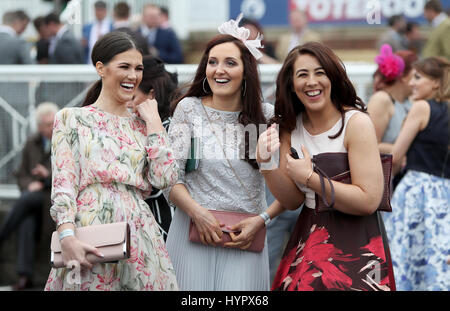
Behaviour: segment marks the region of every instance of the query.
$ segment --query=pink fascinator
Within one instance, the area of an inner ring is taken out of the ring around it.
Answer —
[[[263,56],[259,49],[262,48],[261,41],[264,37],[260,34],[258,34],[257,38],[253,40],[247,40],[250,35],[250,30],[244,27],[238,27],[239,23],[243,16],[243,13],[240,13],[236,20],[231,19],[227,22],[225,22],[217,28],[221,34],[227,34],[232,36],[242,41],[247,48],[248,48],[251,53],[257,60]]]
[[[394,54],[390,45],[386,44],[383,44],[380,49],[380,54],[375,57],[375,61],[379,67],[379,71],[389,80],[393,80],[401,76],[403,73],[405,65],[404,60],[399,56]]]

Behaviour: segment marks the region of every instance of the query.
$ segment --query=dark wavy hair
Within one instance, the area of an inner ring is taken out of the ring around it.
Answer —
[[[357,95],[355,90],[350,80],[347,75],[344,64],[342,62],[331,49],[320,43],[316,42],[308,42],[293,49],[287,56],[277,77],[276,88],[275,115],[271,122],[279,124],[281,132],[291,133],[295,128],[298,114],[305,111],[305,106],[298,97],[293,89],[294,63],[300,55],[308,54],[316,58],[324,70],[331,83],[331,102],[342,115],[342,125],[339,131],[334,135],[330,136],[331,139],[337,138],[342,133],[344,126],[345,111],[343,107],[351,107],[366,113],[367,108],[363,102]]]
[[[97,41],[94,46],[92,51],[91,58],[93,66],[99,61],[106,65],[117,55],[132,49],[136,49],[142,54],[141,50],[137,48],[136,44],[132,37],[128,34],[124,32],[118,31],[114,31],[107,34]],[[98,98],[100,94],[102,86],[102,80],[100,79],[94,83],[88,91],[82,106],[92,105]]]
[[[199,98],[211,95],[211,90],[208,84],[205,84],[206,90],[203,87],[203,81],[206,76],[206,69],[210,50],[217,45],[229,42],[233,43],[239,48],[244,66],[243,78],[246,84],[245,93],[242,93],[242,110],[238,118],[239,123],[245,127],[250,124],[254,124],[258,130],[259,137],[259,125],[268,123],[263,113],[262,106],[262,92],[260,87],[260,83],[257,64],[256,60],[242,41],[230,35],[219,34],[212,38],[208,43],[200,61],[192,83],[188,85],[188,89],[186,93],[172,102],[171,107],[171,114],[172,116],[179,102],[186,97],[197,97]],[[245,161],[249,163],[254,169],[259,169],[255,159],[250,159],[249,154],[249,140],[246,136],[244,153]]]
[[[147,94],[152,90],[154,91],[156,101],[158,102],[158,112],[162,120],[168,119],[170,112],[170,102],[175,97],[178,83],[178,74],[169,72],[165,68],[164,63],[159,57],[148,55],[143,58],[144,69],[142,80],[138,88],[144,93]]]

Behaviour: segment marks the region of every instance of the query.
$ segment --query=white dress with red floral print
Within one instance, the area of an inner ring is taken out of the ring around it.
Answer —
[[[168,144],[167,133],[163,132],[147,135],[145,122],[135,116],[121,117],[104,112],[92,105],[80,108],[65,108],[56,114],[52,140],[52,164],[53,174],[51,215],[57,226],[67,222],[74,223],[76,227],[126,221],[130,226],[131,239],[130,258],[116,263],[95,264],[91,270],[82,269],[78,278],[74,278],[73,271],[63,268],[51,270],[45,290],[178,290],[173,267],[168,255],[160,230],[144,199],[150,194],[152,186],[162,189],[175,183],[178,177],[178,168]]]

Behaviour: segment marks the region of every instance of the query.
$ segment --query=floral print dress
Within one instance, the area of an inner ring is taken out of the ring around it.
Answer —
[[[178,169],[171,150],[168,146],[168,140],[166,132],[147,135],[145,122],[135,116],[131,117],[121,117],[105,112],[94,106],[87,106],[80,108],[66,108],[58,112],[55,119],[52,141],[52,167],[53,171],[52,202],[50,213],[57,226],[69,222],[77,227],[126,221],[130,226],[130,258],[116,263],[95,264],[91,270],[81,269],[79,282],[72,282],[70,270],[63,268],[51,270],[45,290],[177,290],[178,286],[170,260],[159,228],[144,199],[149,195],[153,186],[162,189],[175,183],[178,177]]]

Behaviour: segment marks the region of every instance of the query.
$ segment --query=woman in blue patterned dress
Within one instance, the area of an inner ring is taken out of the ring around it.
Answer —
[[[431,57],[415,63],[413,77],[410,83],[413,90],[411,98],[414,102],[403,127],[393,147],[394,170],[400,163],[403,156],[407,157],[407,173],[396,189],[392,201],[393,213],[385,216],[386,226],[389,239],[398,290],[450,290],[450,270],[445,261],[450,252],[450,167],[447,163],[449,155],[449,135],[450,63],[442,58]]]

